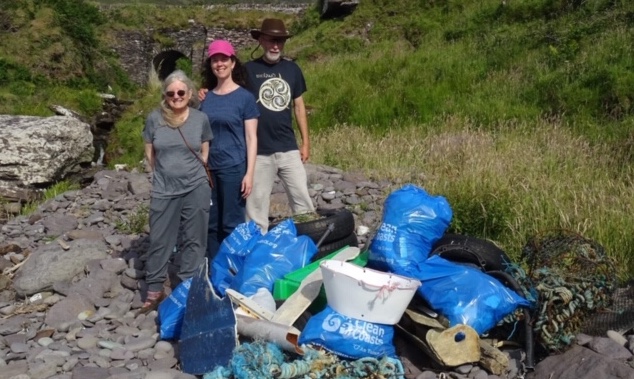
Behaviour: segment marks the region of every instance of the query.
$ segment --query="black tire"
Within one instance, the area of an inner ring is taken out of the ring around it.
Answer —
[[[326,244],[322,244],[319,248],[316,254],[312,257],[311,262],[316,261],[344,247],[349,246],[358,247],[358,240],[356,235],[354,232],[339,240],[333,241]]]
[[[319,210],[315,211],[322,217],[313,221],[299,222],[294,222],[297,230],[297,235],[307,235],[317,244],[330,224],[334,224],[334,228],[323,241],[322,245],[345,238],[354,232],[355,224],[353,214],[348,210],[344,208],[333,210]],[[280,222],[272,223],[269,229],[271,229]]]
[[[484,271],[500,271],[504,272],[507,266],[511,261],[508,255],[501,249],[492,242],[474,237],[457,234],[446,234],[434,244],[430,256],[434,255],[438,255],[452,262],[472,264],[480,268]]]

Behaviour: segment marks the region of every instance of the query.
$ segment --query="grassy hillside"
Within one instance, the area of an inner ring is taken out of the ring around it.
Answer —
[[[311,100],[318,109],[312,120],[315,127],[326,128],[334,122],[366,125],[384,130],[400,124],[429,122],[443,115],[462,116],[480,126],[489,127],[503,120],[533,120],[537,118],[561,119],[573,129],[594,139],[631,137],[634,93],[634,3],[614,0],[530,0],[501,2],[497,0],[423,1],[397,0],[364,0],[352,15],[343,20],[335,20],[319,23],[314,14],[296,25],[302,32],[289,51],[303,61],[311,81]]]
[[[601,243],[618,261],[618,275],[622,278],[634,276],[634,238],[629,231],[634,225],[631,215],[634,210],[634,123],[632,103],[634,96],[634,2],[606,0],[444,1],[364,0],[353,14],[343,19],[320,21],[314,11],[294,25],[299,34],[287,47],[305,69],[309,90],[306,101],[311,108],[311,129],[320,131],[313,140],[313,159],[346,169],[361,169],[378,177],[419,184],[434,194],[446,196],[454,210],[453,231],[494,239],[516,258],[529,237],[561,228],[576,231]]]
[[[246,29],[258,26],[262,17],[282,16],[296,35],[287,45],[287,52],[304,68],[309,90],[306,95],[312,138],[312,161],[364,172],[374,178],[416,183],[433,194],[445,196],[455,212],[450,230],[494,240],[516,258],[529,237],[559,228],[576,231],[603,244],[618,263],[616,273],[621,279],[634,278],[634,219],[634,122],[632,104],[634,98],[633,49],[634,3],[617,0],[362,0],[354,13],[344,18],[321,20],[315,8],[300,17],[286,15],[195,6],[172,8],[137,3],[119,6],[104,13],[88,12],[90,22],[64,26],[64,13],[73,14],[72,0],[62,13],[48,1],[19,0],[20,7],[0,7],[12,20],[0,25],[0,65],[9,69],[0,71],[0,113],[44,113],[46,103],[65,98],[71,108],[94,109],[93,93],[109,83],[119,95],[138,100],[117,126],[111,163],[137,164],[143,154],[140,134],[145,114],[157,103],[157,91],[127,87],[114,57],[108,56],[109,32],[113,29],[185,25],[190,17],[205,24]],[[251,50],[239,52],[245,60]],[[27,39],[35,31],[38,40]]]

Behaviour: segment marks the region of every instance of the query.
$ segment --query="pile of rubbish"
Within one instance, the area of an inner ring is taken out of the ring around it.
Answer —
[[[509,357],[500,348],[506,345],[520,346],[526,355],[523,370],[532,370],[535,362],[535,347],[547,352],[561,350],[567,346],[590,310],[606,307],[616,284],[610,277],[614,264],[597,244],[572,234],[548,236],[530,241],[524,250],[524,258],[530,268],[526,271],[492,243],[474,238],[446,233],[453,215],[450,205],[443,196],[431,196],[422,188],[408,184],[390,194],[386,200],[381,224],[366,251],[351,245],[315,260],[319,242],[307,235],[299,235],[292,219],[284,220],[263,236],[253,222],[241,224],[222,244],[217,256],[202,267],[195,277],[179,285],[158,308],[161,339],[179,340],[181,368],[184,372],[209,378],[405,378],[405,371],[394,344],[395,335],[399,335],[412,343],[436,370],[475,364],[493,375],[503,376],[509,369]]]

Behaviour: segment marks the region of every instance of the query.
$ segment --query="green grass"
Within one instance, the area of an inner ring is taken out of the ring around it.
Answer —
[[[128,215],[117,220],[115,224],[115,229],[121,233],[128,234],[140,234],[146,231],[146,227],[149,223],[149,207],[144,204],[137,207],[134,212]]]
[[[413,124],[385,133],[379,138],[365,127],[340,125],[312,137],[312,161],[326,163],[347,170],[361,170],[374,179],[417,184],[432,194],[446,197],[452,208],[454,217],[450,226],[450,231],[492,239],[517,259],[523,245],[534,235],[561,228],[575,231],[602,244],[619,263],[619,279],[634,277],[634,238],[630,232],[634,226],[631,215],[634,210],[634,166],[621,164],[610,152],[611,145],[591,145],[586,138],[575,135],[560,123],[543,120],[530,123],[504,123],[491,130],[481,130],[468,120],[457,118],[447,118],[433,122],[433,127],[425,129]]]
[[[64,180],[56,183],[44,190],[40,198],[37,200],[29,202],[22,207],[21,211],[21,215],[29,215],[35,212],[41,204],[62,194],[69,191],[80,189],[79,185],[68,180]]]
[[[306,95],[308,104],[316,110],[310,124],[317,129],[327,129],[335,123],[362,125],[385,131],[404,121],[427,123],[438,115],[455,115],[471,119],[476,125],[488,128],[495,126],[500,120],[532,120],[536,117],[564,117],[570,127],[594,140],[618,139],[630,133],[620,125],[633,117],[631,104],[634,99],[633,36],[629,14],[634,11],[634,4],[602,0],[589,0],[578,6],[567,2],[538,1],[510,2],[504,7],[498,0],[427,3],[403,0],[385,1],[360,2],[356,12],[346,19],[315,23],[311,15],[296,25],[307,29],[289,42],[288,50],[304,66],[310,91]]]

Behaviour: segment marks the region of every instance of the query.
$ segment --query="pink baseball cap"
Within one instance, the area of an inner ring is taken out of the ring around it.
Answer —
[[[235,51],[231,43],[225,40],[216,40],[211,42],[208,48],[208,56],[210,57],[216,54],[222,54],[229,57],[235,56]]]

